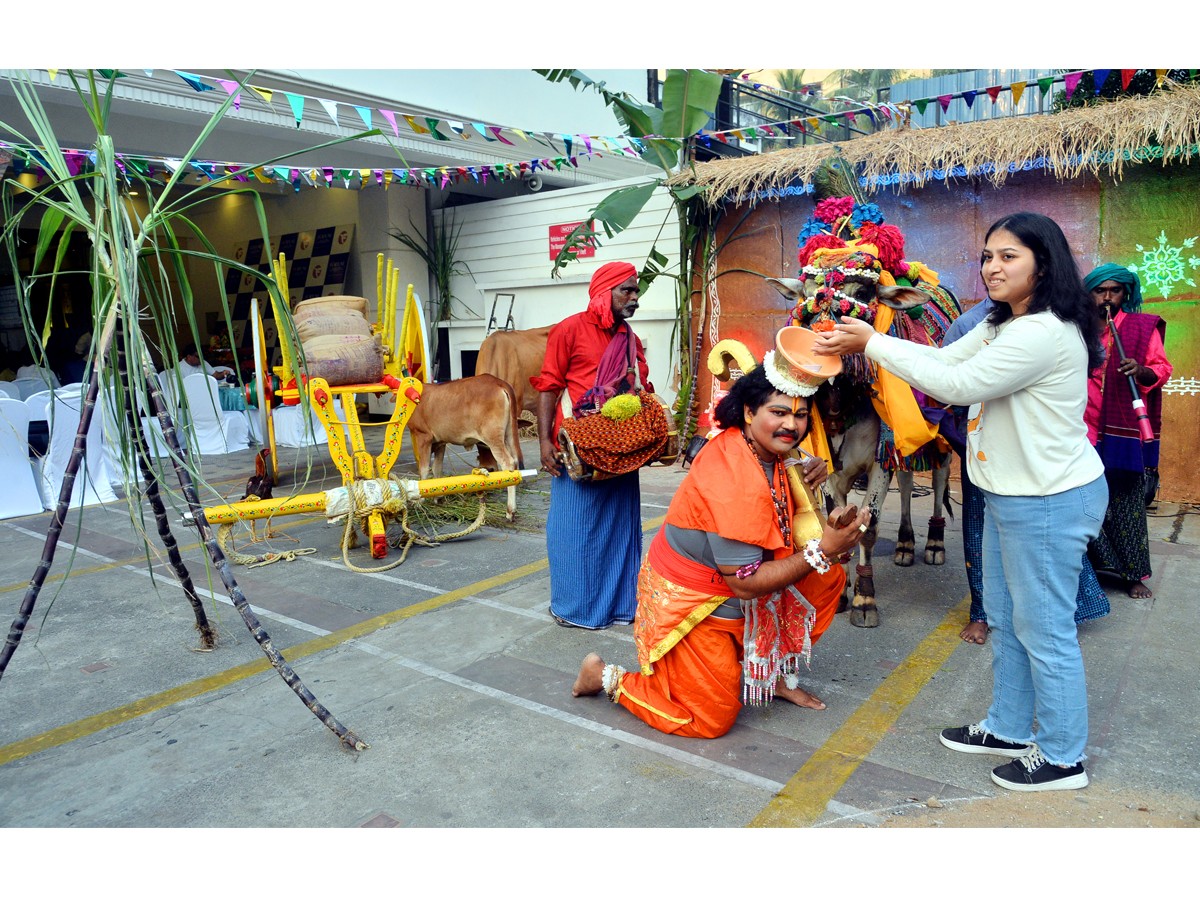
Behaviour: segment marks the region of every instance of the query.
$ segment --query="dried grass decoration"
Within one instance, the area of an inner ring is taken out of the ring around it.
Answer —
[[[579,458],[599,472],[615,475],[631,472],[659,458],[667,448],[670,428],[664,408],[654,395],[644,392],[619,395],[607,400],[600,412],[580,419],[570,418],[564,420],[562,427],[569,437]]]

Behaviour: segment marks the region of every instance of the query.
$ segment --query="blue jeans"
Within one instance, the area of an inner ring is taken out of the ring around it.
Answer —
[[[1001,739],[1016,742],[1034,742],[1034,717],[1038,722],[1037,743],[1046,759],[1053,764],[1071,766],[1083,760],[1088,734],[1087,699],[1083,661],[1074,618],[1082,561],[1087,545],[1101,530],[1108,499],[1107,484],[1103,475],[1087,485],[1047,496],[1007,496],[984,491],[983,576],[988,620],[992,630],[993,670],[993,700],[981,727]]]

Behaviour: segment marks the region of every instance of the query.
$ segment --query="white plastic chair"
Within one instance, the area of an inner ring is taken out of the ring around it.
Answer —
[[[49,509],[56,505],[66,467],[72,452],[82,407],[82,398],[77,390],[59,390],[52,394],[49,450],[40,465],[42,490]],[[70,504],[72,508],[116,501],[117,497],[113,490],[111,472],[104,440],[103,414],[100,409],[94,409],[87,435],[87,447],[85,459],[76,475]]]
[[[45,390],[55,390],[62,386],[59,380],[51,369],[34,366],[26,366],[18,369],[16,378],[13,383],[21,392],[21,399],[25,399],[32,394]]]
[[[4,518],[40,514],[45,508],[39,488],[35,466],[30,462],[28,437],[29,413],[25,403],[19,400],[5,396],[0,398],[0,483],[5,487],[0,493],[0,518]]]
[[[244,412],[224,412],[220,406],[217,381],[211,376],[198,373],[183,378],[184,393],[191,433],[195,443],[190,448],[201,455],[219,455],[249,449],[249,424]]]

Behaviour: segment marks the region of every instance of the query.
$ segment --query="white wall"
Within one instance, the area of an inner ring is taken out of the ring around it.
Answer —
[[[668,257],[668,272],[678,265],[678,226],[667,191],[658,191],[629,229],[609,240],[603,240],[594,257],[570,263],[557,278],[551,279],[552,259],[549,249],[549,226],[586,220],[589,212],[615,189],[642,182],[642,178],[434,211],[435,226],[448,222],[461,227],[458,258],[471,272],[454,279],[455,317],[449,324],[451,378],[462,377],[462,352],[480,348],[495,303],[496,327],[503,327],[508,311],[508,301],[496,303],[496,294],[509,293],[516,295],[511,310],[516,330],[552,324],[587,308],[587,285],[596,269],[609,261],[626,260],[641,269],[653,244]],[[676,305],[675,281],[664,278],[656,281],[641,298],[639,310],[630,322],[646,348],[652,381],[657,394],[672,403],[677,392],[673,331]]]

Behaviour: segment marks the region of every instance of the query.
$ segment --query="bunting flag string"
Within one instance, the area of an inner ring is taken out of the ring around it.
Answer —
[[[394,181],[411,186],[445,188],[449,185],[467,181],[486,184],[489,177],[504,181],[519,178],[524,172],[560,170],[565,166],[578,169],[578,156],[565,156],[541,157],[519,162],[470,166],[448,165],[423,168],[360,168],[311,167],[305,170],[287,166],[255,167],[242,163],[207,160],[191,160],[188,165],[200,179],[211,181],[227,178],[244,183],[254,180],[264,184],[290,184],[297,193],[302,186],[332,188],[340,183],[343,188],[361,190],[373,185],[387,189]],[[167,180],[181,167],[183,160],[173,157],[160,158],[117,154],[117,168],[128,179],[130,170],[145,178]],[[0,175],[5,165],[11,165],[16,172],[32,170],[42,176],[47,168],[38,150],[0,141]],[[88,166],[95,167],[96,152],[64,149],[63,154],[71,175],[78,175]],[[632,147],[613,146],[618,151],[633,152]],[[597,150],[589,149],[587,157],[602,156]]]
[[[812,132],[820,135],[822,122],[832,125],[854,124],[856,116],[865,116],[875,125],[879,124],[878,116],[893,126],[903,124],[913,108],[919,115],[924,115],[929,105],[935,101],[944,113],[948,113],[951,101],[962,98],[968,109],[973,109],[973,104],[979,93],[986,93],[994,106],[1004,91],[1011,93],[1013,109],[1019,105],[1029,82],[1019,79],[1007,85],[1000,84],[981,89],[969,89],[959,92],[877,105],[862,105],[850,111],[780,121],[713,132],[703,132],[700,139],[707,145],[713,137],[727,144],[730,137],[744,139],[775,135],[776,128],[786,137],[790,126],[803,133]],[[1083,75],[1089,72],[1093,75],[1095,92],[1098,97],[1112,69],[1093,69],[1039,77],[1035,80],[1042,98],[1051,92],[1056,83],[1061,83],[1068,100],[1072,97]],[[1127,90],[1138,69],[1121,69],[1120,74],[1121,90]],[[1155,69],[1156,83],[1161,89],[1169,69]],[[846,98],[834,97],[829,101],[850,105],[854,102]],[[772,86],[754,83],[755,88],[772,91]],[[793,92],[779,91],[785,96]]]

